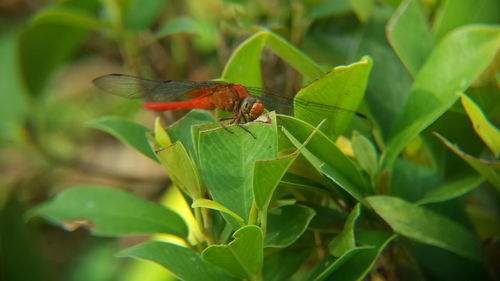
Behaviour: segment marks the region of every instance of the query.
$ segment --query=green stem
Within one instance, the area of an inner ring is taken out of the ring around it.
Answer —
[[[213,244],[213,240],[211,236],[211,235],[208,234],[204,225],[202,213],[201,208],[194,208],[194,213],[198,228],[203,237],[209,244]]]
[[[257,225],[257,221],[259,213],[255,202],[254,200],[250,211],[248,222],[249,225]]]

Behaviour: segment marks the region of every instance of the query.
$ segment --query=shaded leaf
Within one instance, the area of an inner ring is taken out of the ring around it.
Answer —
[[[385,196],[374,196],[366,198],[376,212],[398,233],[411,239],[427,244],[434,245],[471,259],[476,260],[482,260],[483,258],[481,247],[476,237],[463,226],[439,214],[422,207],[417,206],[395,197]]]
[[[95,128],[111,134],[122,142],[129,145],[146,156],[153,160],[159,162],[151,147],[145,135],[150,132],[150,130],[140,125],[127,120],[120,117],[105,117],[100,119],[89,122],[87,122],[87,126]]]
[[[188,234],[187,225],[179,215],[166,207],[149,202],[133,195],[119,190],[102,187],[78,186],[62,191],[53,199],[36,207],[31,211],[31,215],[41,216],[54,223],[74,228],[78,226],[90,227],[93,234],[97,236],[113,236],[147,234],[164,233],[171,234],[186,238]]]
[[[472,167],[480,174],[485,177],[488,181],[500,191],[500,161],[491,161],[479,159],[460,150],[458,146],[452,143],[442,136],[437,133],[434,133],[443,143],[457,155],[465,161]]]
[[[461,196],[471,191],[479,186],[485,179],[481,176],[470,176],[445,183],[437,188],[426,193],[423,198],[415,203],[422,204],[441,202],[453,199]]]
[[[345,222],[344,227],[341,233],[340,233],[330,242],[328,246],[330,254],[336,257],[338,257],[342,255],[356,246],[354,233],[355,229],[355,223],[360,214],[360,205],[358,202],[347,218]]]
[[[214,281],[236,280],[222,271],[203,261],[200,255],[196,252],[190,249],[174,244],[156,241],[152,241],[144,243],[123,250],[116,255],[120,257],[129,257],[139,259],[144,259],[158,263],[163,266],[183,280],[190,281],[197,281],[201,280]]]
[[[315,214],[314,210],[308,207],[299,205],[290,205],[288,206],[284,206],[272,210],[268,213],[267,230],[264,243],[265,247],[280,248],[284,248],[289,246],[302,236]]]
[[[416,0],[408,0],[403,1],[391,18],[386,28],[388,40],[410,73],[415,77],[431,52],[435,44],[434,39],[429,29],[427,20],[424,14],[420,1]]]

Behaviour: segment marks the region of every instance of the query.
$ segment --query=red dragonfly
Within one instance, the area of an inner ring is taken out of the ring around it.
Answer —
[[[265,107],[274,108],[292,108],[293,104],[311,111],[332,112],[345,111],[366,118],[363,114],[347,109],[313,102],[297,98],[293,99],[260,89],[225,82],[213,81],[197,82],[182,80],[173,80],[159,81],[121,74],[108,74],[96,78],[92,81],[99,89],[112,94],[128,98],[143,98],[143,107],[150,110],[159,111],[186,109],[202,109],[209,110],[217,108],[233,114],[232,124],[245,123],[257,119],[263,112]],[[174,101],[182,96],[186,96],[192,99],[182,101]]]

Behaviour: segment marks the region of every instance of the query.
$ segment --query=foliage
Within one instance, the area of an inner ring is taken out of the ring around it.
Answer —
[[[485,280],[495,278],[495,244],[500,236],[499,212],[500,170],[499,92],[500,4],[496,0],[421,1],[417,0],[219,1],[102,1],[72,0],[55,2],[35,11],[26,24],[21,21],[4,28],[0,40],[0,138],[3,153],[14,147],[27,169],[1,180],[6,187],[0,198],[0,225],[5,226],[23,216],[22,204],[31,207],[34,201],[44,201],[26,213],[27,223],[2,228],[0,249],[5,257],[16,257],[16,244],[40,280],[51,280],[32,237],[41,227],[41,217],[68,230],[88,228],[94,236],[104,237],[151,235],[150,240],[119,251],[118,256],[155,262],[182,280],[372,280]],[[157,118],[153,130],[138,124],[154,118],[139,111],[138,102],[88,94],[96,91],[70,80],[70,90],[59,87],[67,76],[60,69],[97,56],[101,57],[85,78],[86,82],[102,73],[105,63],[123,64],[127,73],[161,79],[216,79],[252,87],[269,87],[306,102],[326,104],[338,110],[308,110],[297,106],[292,114],[280,114],[280,108],[266,113],[266,118],[237,126],[221,127],[216,119],[225,113],[193,110],[166,128]],[[45,201],[53,192],[75,181],[70,172],[122,180],[115,185],[126,186],[137,180],[143,188],[149,181],[111,172],[88,161],[84,146],[106,137],[89,128],[102,130],[144,155],[154,165],[162,167],[181,195],[175,200],[189,203],[187,210],[181,211],[170,204],[153,203],[123,191],[84,182],[57,193],[53,199]],[[115,250],[107,240],[95,240],[95,246],[82,254],[68,280],[118,280],[118,265],[102,257]],[[29,277],[16,258],[0,268],[11,281]],[[166,271],[157,275],[141,275],[142,280],[166,280]],[[98,263],[106,266],[101,275],[87,276]],[[177,237],[176,242],[164,240],[164,234]]]

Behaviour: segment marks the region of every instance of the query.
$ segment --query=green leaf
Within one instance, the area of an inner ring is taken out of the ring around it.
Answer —
[[[467,113],[472,123],[474,129],[491,151],[492,151],[496,158],[500,158],[500,132],[486,117],[482,111],[477,105],[474,101],[464,94],[460,93],[461,102]]]
[[[246,278],[254,276],[260,273],[263,262],[263,234],[261,229],[256,226],[250,225],[241,228],[233,234],[234,240],[227,245],[210,246],[203,251],[202,254],[203,259],[209,263],[224,269],[234,275],[241,278]]]
[[[419,200],[428,192],[437,188],[443,180],[443,177],[435,170],[426,165],[419,164],[406,159],[398,158],[395,163],[390,180],[389,190],[388,195],[395,196],[407,201],[413,202]],[[411,188],[407,187],[411,186]]]
[[[85,29],[93,31],[99,31],[103,29],[107,29],[111,27],[110,24],[99,20],[90,13],[84,10],[66,7],[56,7],[43,10],[37,13],[32,20],[32,24],[36,25],[46,23],[58,24],[62,24],[73,27]]]
[[[302,264],[310,257],[313,248],[286,248],[264,256],[263,280],[268,281],[284,281],[291,280],[291,277],[295,271],[297,271]]]
[[[254,165],[253,184],[253,194],[257,207],[261,210],[266,210],[271,200],[273,193],[288,169],[292,164],[298,155],[298,151],[293,153],[276,159],[255,161]]]
[[[361,190],[352,182],[348,179],[338,170],[329,165],[325,164],[320,167],[320,172],[326,176],[343,189],[359,202],[363,204],[364,206],[369,207],[369,205],[364,198],[365,193]]]
[[[342,255],[356,246],[355,241],[355,237],[354,233],[355,229],[355,223],[357,219],[360,215],[360,205],[359,202],[351,212],[347,218],[343,229],[341,233],[340,233],[330,242],[328,246],[330,254],[334,256],[338,257]]]
[[[35,16],[35,22],[27,26],[19,35],[19,57],[21,60],[21,70],[27,83],[28,88],[31,94],[35,96],[40,96],[44,91],[49,79],[55,70],[75,53],[89,32],[89,31],[83,28],[67,25],[67,22],[62,22],[54,23],[50,18],[42,18],[37,20]],[[96,1],[86,1],[90,4],[79,8],[80,15],[95,12]],[[56,7],[59,9],[71,9],[72,2],[77,1],[68,1]]]
[[[177,17],[169,20],[158,29],[155,33],[155,38],[160,39],[166,37],[173,34],[182,33],[196,33],[196,28],[194,19],[187,17]]]
[[[148,29],[154,23],[161,13],[166,2],[162,0],[152,0],[146,1],[136,0],[132,0],[130,6],[128,7],[123,15],[123,23],[126,30],[138,31]]]
[[[81,226],[89,228],[95,236],[112,236],[146,234],[164,233],[171,234],[186,238],[188,234],[187,225],[179,215],[166,207],[149,202],[128,193],[114,189],[101,187],[79,186],[62,191],[52,200],[34,208],[31,214],[41,216],[69,230],[73,230]]]
[[[302,154],[305,155],[309,162],[319,171],[323,163],[327,164],[334,168],[346,178],[360,191],[370,192],[364,177],[362,175],[351,160],[337,147],[333,141],[326,136],[323,132],[320,131],[315,134],[307,144]],[[295,143],[296,147],[297,147],[307,139],[315,128],[309,124],[299,119],[284,115],[278,115],[278,122],[285,127],[290,134],[288,137],[292,140],[296,139],[299,143]]]
[[[170,138],[162,126],[161,127],[160,117],[157,117],[155,121],[154,136],[154,138],[157,144],[164,148],[169,146],[172,145],[172,140],[171,142]]]
[[[260,55],[268,36],[266,32],[258,32],[238,46],[226,64],[222,75],[221,79],[228,82],[239,84],[251,87],[262,87],[262,83],[260,65]]]
[[[436,37],[436,38],[440,38],[444,36],[449,32],[461,26],[470,24],[481,23],[496,24],[500,21],[500,16],[499,12],[500,8],[500,3],[495,0],[452,0],[450,1],[444,1],[442,8],[438,9],[435,18],[432,30]]]
[[[237,126],[232,126],[225,129],[221,128],[203,131],[201,126],[199,131],[198,149],[199,165],[202,178],[214,200],[240,216],[247,221],[251,206],[254,200],[253,195],[253,172],[254,162],[258,160],[272,159],[277,157],[277,134],[276,123],[272,124],[267,124],[254,122],[244,125],[240,125],[245,127],[252,134]],[[213,125],[207,125],[209,128]]]
[[[352,138],[352,148],[357,161],[363,170],[365,170],[371,177],[375,176],[378,172],[378,155],[376,150],[373,144],[369,139],[362,135],[354,131]]]
[[[407,0],[402,2],[398,9],[391,18],[386,28],[388,39],[395,51],[410,73],[415,77],[431,52],[435,44],[434,39],[429,29],[426,17],[425,16],[420,1],[416,0]]]
[[[178,142],[156,153],[158,158],[171,179],[175,184],[179,188],[193,199],[195,199],[203,197],[204,188],[202,187],[196,167],[182,143]]]
[[[462,151],[457,145],[452,143],[442,136],[437,133],[434,133],[445,145],[457,155],[465,161],[472,167],[480,174],[486,178],[490,183],[500,191],[500,161],[491,161],[479,159]]]
[[[349,2],[354,11],[354,12],[359,20],[363,23],[365,23],[371,18],[375,8],[375,4],[373,0],[349,0]]]
[[[298,49],[279,36],[269,31],[259,31],[244,42],[236,49],[226,65],[221,80],[253,87],[262,87],[260,64],[260,55],[265,44],[274,51],[277,55],[303,75],[306,81],[308,82],[323,74],[323,70],[311,59]]]
[[[333,110],[315,110],[310,105],[307,109],[297,105],[297,101],[295,101],[295,116],[310,123],[315,126],[322,120],[327,118],[327,122],[322,127],[322,131],[329,135],[336,137],[342,134],[349,124],[352,118],[363,98],[369,75],[373,62],[369,57],[363,57],[361,61],[345,66],[339,66],[334,68],[329,72],[322,76],[303,88],[297,93],[296,98],[305,101],[327,105],[337,109]]]
[[[311,81],[324,74],[324,70],[315,62],[309,57],[290,43],[281,37],[276,34],[271,32],[267,32],[268,35],[267,40],[267,46],[273,50],[278,56],[291,66],[297,71],[303,75],[305,81],[303,82],[307,83]]]
[[[308,16],[311,20],[330,17],[332,16],[345,14],[352,11],[351,5],[350,5],[348,0],[339,0],[335,1],[324,0],[316,2],[315,1],[313,6],[309,8],[307,12]]]
[[[289,246],[302,236],[315,214],[315,211],[309,207],[297,205],[288,205],[290,206],[285,206],[271,210],[268,214],[267,230],[264,243],[265,247],[280,248],[284,248]]]
[[[192,110],[175,123],[166,129],[171,140],[173,144],[178,141],[182,142],[186,149],[189,153],[192,158],[196,158],[197,154],[195,150],[194,138],[196,134],[193,133],[193,126],[197,125],[208,124],[213,124],[216,120],[209,111],[196,109]]]
[[[436,246],[474,260],[482,260],[483,256],[480,244],[476,237],[468,230],[463,226],[439,214],[422,207],[407,202],[396,197],[384,196],[375,196],[366,198],[378,215],[380,215],[397,233],[419,242]]]
[[[424,197],[415,203],[420,205],[422,204],[442,202],[457,198],[471,191],[476,188],[484,182],[484,178],[481,176],[468,176],[470,177],[460,178],[460,179],[447,182],[437,188],[426,193]]]
[[[201,280],[214,281],[236,280],[217,268],[210,265],[203,261],[200,255],[196,252],[190,249],[174,244],[156,241],[151,241],[123,250],[117,254],[120,257],[129,257],[137,259],[145,259],[159,264],[165,267],[179,278],[188,281],[197,281]]]
[[[200,198],[195,200],[194,201],[191,206],[193,208],[206,208],[220,211],[225,213],[231,216],[232,217],[238,222],[240,226],[244,226],[244,220],[239,216],[235,213],[228,209],[222,205],[214,201],[206,199]]]
[[[297,148],[294,152],[288,155],[274,159],[256,161],[254,165],[253,186],[253,194],[256,205],[259,210],[267,210],[273,193],[288,169],[296,159],[302,149],[309,141],[323,123],[322,121],[318,126],[311,134],[302,145]],[[275,115],[272,115],[274,119],[272,122],[276,123]]]
[[[108,133],[112,135],[122,142],[132,147],[146,156],[155,161],[159,161],[158,160],[151,147],[145,135],[150,132],[150,130],[140,125],[127,120],[120,117],[105,117],[100,119],[92,121],[87,123],[87,126],[101,130]]]
[[[357,247],[345,252],[342,256],[335,260],[332,256],[329,256],[319,263],[319,266],[307,280],[337,280],[341,281],[346,280],[363,280],[372,269],[375,263],[382,252],[391,241],[395,239],[396,235],[384,234],[386,235],[376,238],[384,238],[379,241],[374,241],[373,246]]]
[[[20,135],[21,125],[27,111],[27,90],[20,72],[19,59],[15,37],[15,33],[6,33],[0,36],[0,67],[0,92],[5,93],[0,95],[0,118],[3,122],[0,122],[0,139],[16,139]]]
[[[450,108],[458,97],[455,93],[466,89],[479,75],[487,66],[493,58],[500,45],[500,28],[492,26],[466,26],[455,31],[441,41],[433,51],[424,65],[419,72],[412,87],[411,91],[402,113],[398,118],[393,128],[392,135],[389,141],[384,158],[385,166],[390,166],[402,150],[409,142]]]

